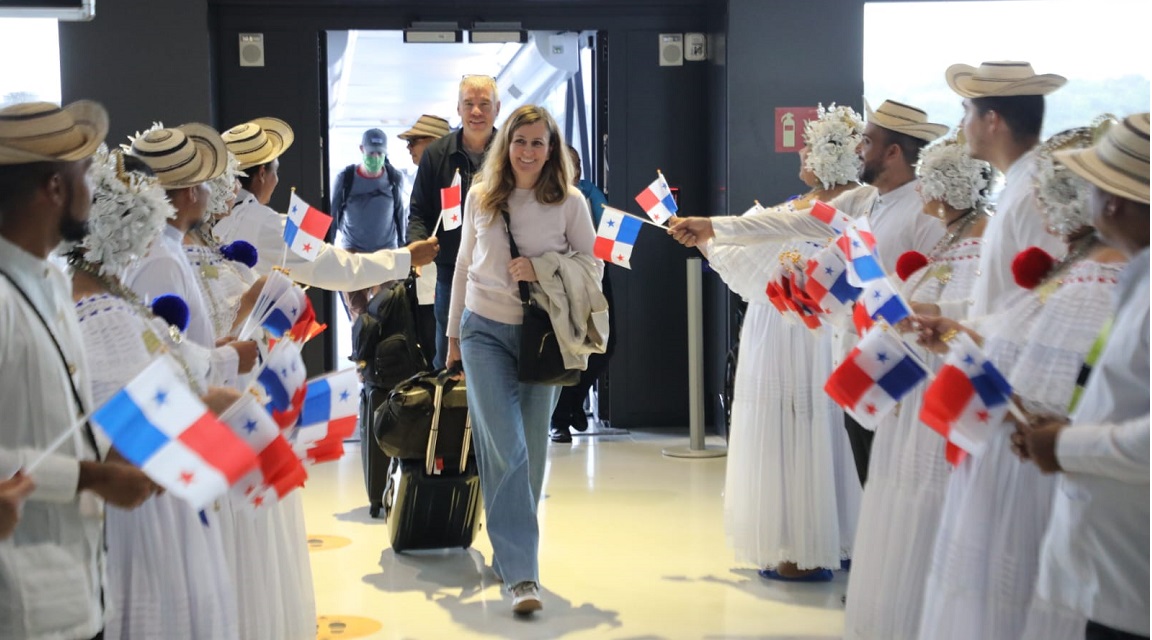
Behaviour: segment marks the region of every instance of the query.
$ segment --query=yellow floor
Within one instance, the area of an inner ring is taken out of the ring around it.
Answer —
[[[416,639],[478,638],[747,639],[839,639],[843,622],[841,596],[846,590],[846,574],[839,572],[832,584],[775,584],[761,579],[751,566],[738,566],[726,545],[722,519],[722,498],[726,458],[680,459],[662,456],[664,447],[687,446],[687,436],[656,433],[577,438],[573,445],[551,444],[541,519],[541,572],[543,611],[529,620],[514,619],[506,596],[488,565],[492,550],[483,529],[472,550],[396,554],[388,547],[386,523],[369,518],[358,447],[351,443],[343,460],[311,468],[304,499],[318,611],[322,617],[320,638],[393,638]]]

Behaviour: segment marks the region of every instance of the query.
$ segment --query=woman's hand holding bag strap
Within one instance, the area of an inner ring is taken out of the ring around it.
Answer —
[[[579,369],[566,369],[549,313],[531,299],[529,283],[521,280],[518,284],[523,310],[523,321],[518,362],[518,378],[520,382],[559,386],[571,386],[577,384],[581,373]],[[511,232],[509,215],[506,210],[501,212],[506,226],[512,258],[519,258],[520,254]]]

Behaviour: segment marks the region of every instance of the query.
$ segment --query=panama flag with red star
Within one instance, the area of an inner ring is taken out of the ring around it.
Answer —
[[[950,343],[950,350],[941,369],[925,392],[920,418],[923,423],[936,431],[947,440],[946,459],[955,466],[968,454],[978,454],[1003,421],[1010,405],[1012,389],[1010,384],[966,333],[960,332]]]
[[[273,419],[252,394],[246,393],[221,415],[220,419],[231,427],[234,434],[249,445],[257,455],[259,466],[244,476],[231,489],[236,504],[245,504],[253,508],[269,506],[281,495],[277,488],[285,478],[296,478],[303,469],[299,459]]]
[[[339,459],[344,453],[343,441],[355,431],[359,409],[359,379],[356,369],[350,368],[315,378],[309,382],[293,443],[296,454],[302,459],[314,463]]]
[[[635,197],[636,201],[655,222],[661,225],[675,214],[678,210],[678,206],[669,186],[662,173],[658,172],[658,177]]]
[[[618,209],[604,206],[594,245],[593,252],[596,257],[621,266],[630,269],[630,258],[640,230],[645,222],[638,218]]]
[[[461,179],[459,170],[457,170],[449,187],[441,188],[441,223],[444,230],[448,231],[456,229],[462,226],[462,196]]]
[[[901,339],[885,325],[876,325],[866,334],[827,380],[825,390],[834,401],[852,415],[865,429],[874,430],[879,423],[909,391],[926,379],[928,372]]]
[[[323,212],[307,204],[293,192],[290,198],[290,205],[284,232],[284,239],[293,252],[310,261],[315,260],[327,234],[332,218]]]
[[[119,453],[169,492],[186,501],[196,510],[204,509],[259,464],[254,450],[216,418],[178,375],[178,364],[168,355],[162,355],[150,364],[92,415],[92,420],[103,430]]]

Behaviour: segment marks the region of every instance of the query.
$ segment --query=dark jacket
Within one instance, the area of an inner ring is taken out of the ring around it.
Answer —
[[[481,167],[472,165],[467,153],[463,150],[462,129],[457,130],[433,142],[426,148],[418,169],[411,195],[408,226],[408,241],[412,242],[427,239],[436,225],[441,209],[440,190],[451,185],[456,170],[459,169],[461,177],[461,203],[465,201],[475,175],[479,173]],[[440,244],[440,250],[435,260],[438,268],[438,278],[451,279],[459,248],[461,233],[459,228],[447,232],[441,228],[437,232]],[[489,146],[496,135],[495,128],[489,140]]]

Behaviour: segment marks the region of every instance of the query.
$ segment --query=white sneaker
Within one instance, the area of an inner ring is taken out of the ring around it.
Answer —
[[[512,609],[515,614],[520,615],[529,615],[542,609],[542,603],[539,596],[539,590],[538,586],[535,582],[527,581],[523,581],[513,586],[512,590],[513,598]]]

